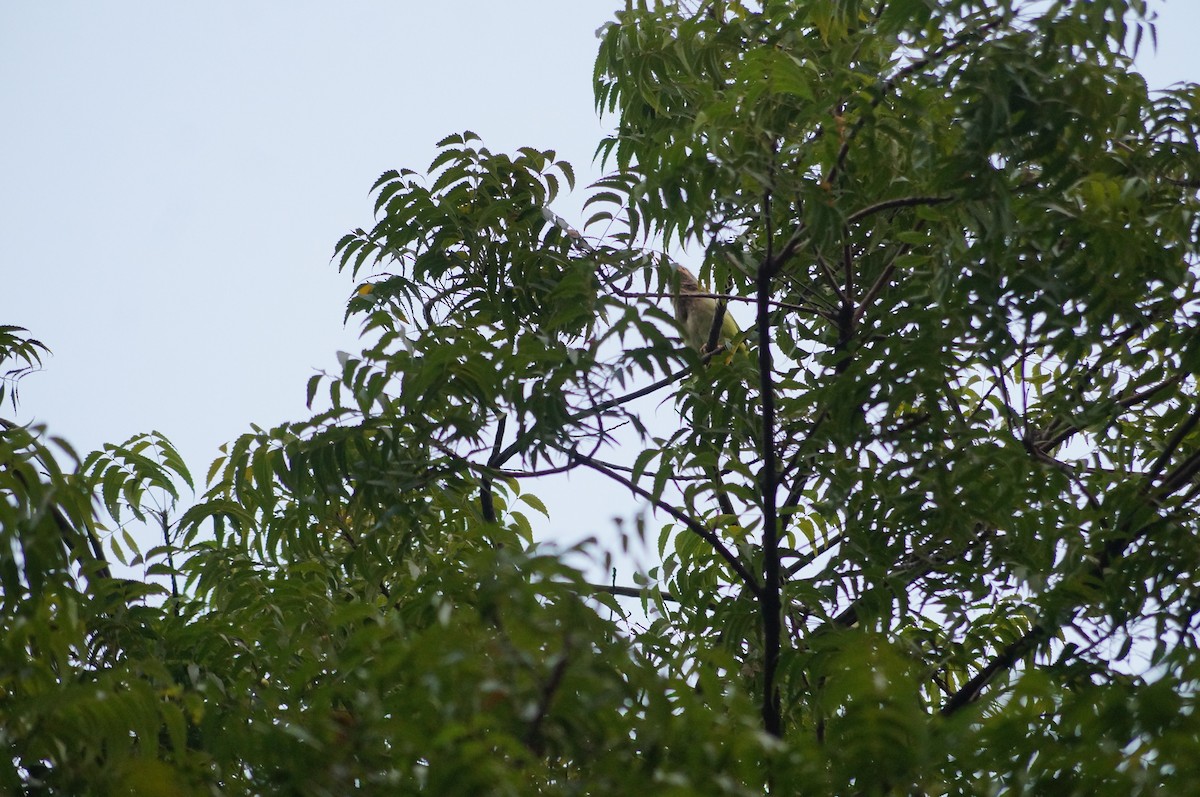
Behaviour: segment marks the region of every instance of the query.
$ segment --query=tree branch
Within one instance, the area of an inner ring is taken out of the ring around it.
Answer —
[[[911,250],[911,244],[903,244],[898,247],[885,265],[881,273],[868,290],[855,310],[852,321],[856,324],[860,323],[868,308],[874,301],[895,272],[895,263],[899,257]],[[914,229],[919,229],[923,225],[919,223]]]
[[[1147,472],[1144,492],[1148,492],[1150,487],[1183,440],[1200,422],[1200,405],[1197,406],[1187,420],[1176,429],[1160,454],[1156,459]]]
[[[713,315],[713,319],[703,351],[706,352],[712,352],[716,350],[719,344],[722,329],[726,312],[726,302],[723,300],[717,300],[717,305]]]
[[[558,447],[567,456],[623,485],[636,495],[648,501],[656,508],[668,514],[707,542],[727,563],[748,589],[756,596],[761,595],[761,587],[755,577],[740,560],[719,538],[716,534],[673,506],[657,498],[630,480],[606,466],[587,456],[574,451]]]
[[[490,476],[484,473],[480,481],[480,493],[481,513],[485,521],[493,524],[497,522],[497,517],[495,512],[494,501]],[[495,461],[500,452],[500,446],[506,429],[507,417],[502,415],[498,421],[491,455],[488,461],[488,467],[495,467]]]
[[[875,109],[901,80],[962,48],[1003,23],[1004,19],[995,19],[977,27],[948,43],[938,50],[922,58],[915,60],[889,77],[878,85],[876,93],[868,105],[868,109]],[[821,182],[825,185],[832,185],[846,161],[851,144],[866,123],[869,114],[863,113],[858,118],[854,125],[845,136],[833,163]]]
[[[782,738],[781,698],[776,681],[782,639],[778,516],[776,503],[778,482],[775,443],[776,412],[773,379],[770,301],[774,257],[773,252],[773,224],[771,214],[771,195],[769,191],[764,194],[764,222],[767,232],[766,256],[758,271],[756,282],[759,385],[761,398],[761,437],[760,456],[762,463],[760,476],[763,516],[762,546],[764,563],[763,586],[760,598],[764,639],[763,694],[762,712],[766,733]]]
[[[852,224],[877,213],[892,209],[917,206],[933,206],[951,201],[956,197],[950,196],[915,196],[913,197],[904,197],[885,200],[861,209],[849,215],[846,220],[848,224]]]
[[[617,585],[606,585],[587,583],[586,586],[595,591],[613,595],[619,597],[642,598],[647,589],[636,587],[629,587]],[[680,603],[680,600],[670,592],[660,591],[659,595],[665,602]]]
[[[564,644],[564,650],[558,656],[547,682],[543,685],[536,712],[527,730],[525,737],[525,742],[528,748],[538,757],[544,754],[544,741],[541,731],[543,723],[548,715],[552,701],[561,684],[569,662],[568,653],[568,647]]]
[[[976,700],[995,677],[1009,668],[1051,636],[1053,629],[1062,627],[1068,620],[1061,620],[1051,623],[1043,618],[1020,638],[1012,643],[948,700],[941,710],[942,715],[949,715]],[[1147,509],[1157,508],[1172,493],[1188,482],[1184,480],[1168,477],[1157,490],[1152,487],[1165,461],[1200,420],[1200,405],[1176,430],[1164,451],[1145,475],[1143,489],[1138,493],[1147,499]],[[1114,561],[1151,527],[1152,523],[1142,523],[1132,529],[1132,518],[1139,517],[1140,513],[1135,512],[1127,515],[1131,520],[1124,522],[1121,535],[1105,542],[1101,550],[1091,558],[1094,564],[1086,570],[1086,578],[1101,581],[1108,577]],[[1181,466],[1193,469],[1200,466],[1200,452],[1193,452]],[[1074,609],[1066,615],[1073,615]]]
[[[688,295],[694,298],[709,298],[726,303],[736,303],[757,304],[756,297],[708,292],[699,292]],[[794,303],[772,300],[770,303],[773,308],[787,310],[819,317],[829,319],[829,313],[825,310],[813,307],[808,307]],[[671,299],[675,294],[662,292],[614,291],[623,298]],[[801,285],[798,289],[816,299],[821,298],[813,292],[811,288]]]
[[[936,571],[944,565],[960,557],[992,536],[994,529],[976,523],[977,536],[956,551],[911,556],[898,567],[891,575],[891,581],[900,581],[904,586],[908,586]],[[842,611],[812,632],[811,637],[826,633],[835,628],[848,628],[860,621],[862,607],[878,594],[878,589],[861,595]]]
[[[68,554],[75,554],[80,564],[86,570],[89,564],[99,564],[95,572],[100,578],[111,579],[112,575],[110,567],[100,542],[89,528],[78,529],[69,519],[58,504],[51,504],[49,508],[51,517],[61,536],[65,548]],[[23,473],[15,467],[10,467],[11,473],[18,483],[27,490],[31,488]],[[0,417],[0,425],[9,431],[21,430],[29,434],[23,427]],[[81,553],[78,547],[80,542],[87,542],[87,549],[91,555],[91,560]]]
[[[1006,647],[996,658],[991,661],[944,703],[940,711],[941,716],[950,716],[976,700],[987,686],[1001,673],[1007,670],[1049,636],[1041,624],[1035,624],[1026,633]]]
[[[568,416],[567,421],[572,422],[580,421],[654,392],[680,380],[692,372],[694,366],[689,365],[649,385],[627,394],[609,399],[591,407]],[[501,465],[517,453],[534,438],[533,433],[518,434],[515,441],[494,457],[495,465]],[[707,362],[711,355],[702,357],[701,364]]]

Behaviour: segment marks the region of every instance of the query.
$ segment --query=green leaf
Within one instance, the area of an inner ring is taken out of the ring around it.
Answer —
[[[519,500],[527,504],[532,507],[548,519],[550,516],[548,510],[542,502],[542,501],[532,494],[528,493],[524,493],[519,496]]]

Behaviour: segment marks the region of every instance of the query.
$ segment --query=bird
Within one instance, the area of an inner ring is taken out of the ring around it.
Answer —
[[[684,342],[703,355],[708,353],[707,346],[718,303],[700,284],[692,272],[681,264],[673,263],[679,275],[679,288],[671,297],[676,318],[683,333]],[[595,255],[597,250],[587,239],[564,219],[548,208],[542,207],[543,218],[565,234],[572,248],[584,255]],[[723,317],[717,345],[730,346],[741,331],[736,322],[726,310]],[[745,343],[739,342],[733,351],[746,352]],[[644,257],[648,265],[651,259]]]
[[[671,297],[676,318],[681,328],[685,342],[701,354],[706,354],[714,320],[719,304],[717,299],[713,298],[708,290],[700,285],[694,274],[684,266],[676,264],[679,277],[678,291]],[[731,346],[741,331],[726,307],[717,341],[718,345]],[[734,350],[743,350],[745,345],[739,342]]]

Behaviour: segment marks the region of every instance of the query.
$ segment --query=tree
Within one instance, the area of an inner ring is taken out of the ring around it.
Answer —
[[[1152,95],[1129,61],[1151,26],[1144,2],[733,1],[629,6],[602,33],[595,84],[598,107],[618,121],[599,151],[613,171],[590,190],[588,239],[547,210],[573,172],[550,151],[491,152],[471,132],[447,137],[426,172],[389,171],[375,184],[377,223],[338,242],[336,261],[361,281],[347,312],[364,321],[364,351],[308,384],[313,418],[238,438],[212,467],[205,496],[172,522],[173,475],[190,478],[165,439],[145,435],[61,469],[37,433],[10,428],[2,442],[5,624],[0,701],[14,793],[190,792],[669,793],[1184,793],[1200,773],[1196,703],[1200,466],[1196,260],[1200,114],[1194,85]],[[617,481],[660,520],[661,563],[638,588],[598,586],[534,545],[521,505],[543,508],[521,485],[569,468]],[[754,312],[743,355],[686,347],[661,303],[679,289],[678,273],[651,242],[691,259],[724,304]],[[118,527],[127,515],[159,519],[165,544],[143,554],[174,588],[103,575],[87,541]],[[666,433],[646,423],[640,400],[666,400],[679,409],[681,428]],[[3,341],[7,356],[30,365],[40,349],[14,332]],[[616,598],[639,593],[644,623]],[[89,511],[96,491],[109,517],[99,526]]]

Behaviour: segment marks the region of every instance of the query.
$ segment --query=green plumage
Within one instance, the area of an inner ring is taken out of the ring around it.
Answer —
[[[683,332],[685,343],[703,354],[706,350],[718,305],[718,301],[711,296],[704,295],[710,292],[701,286],[694,275],[683,266],[677,266],[679,277],[679,290],[672,298],[675,314]],[[722,321],[718,344],[731,345],[741,331],[727,308]]]

